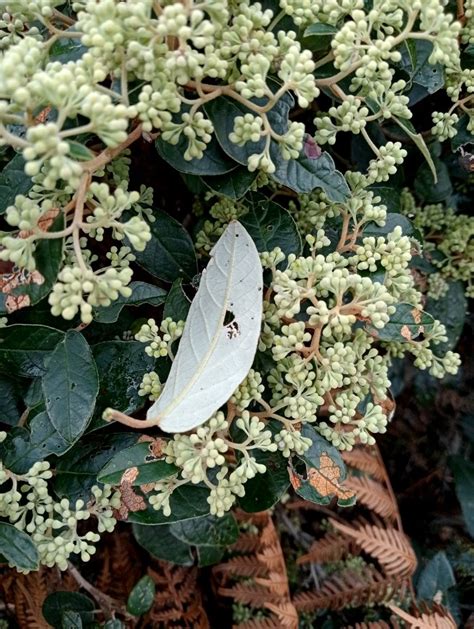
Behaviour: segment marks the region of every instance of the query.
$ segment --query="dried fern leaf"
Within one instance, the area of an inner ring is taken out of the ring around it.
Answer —
[[[297,629],[298,625],[297,613],[291,601],[285,562],[278,534],[268,511],[257,514],[238,514],[239,521],[258,529],[258,533],[244,533],[232,549],[243,553],[214,568],[213,572],[219,584],[217,591],[219,595],[229,597],[238,602],[259,609],[267,609],[272,615],[268,618],[262,619],[259,624],[244,623],[241,627],[277,627]],[[254,543],[256,537],[259,543]]]
[[[352,626],[353,625],[342,628],[344,629],[391,629],[392,626],[382,620],[373,621],[358,623]]]
[[[417,564],[416,556],[408,539],[404,533],[391,527],[386,528],[382,525],[377,525],[362,523],[354,527],[342,524],[335,520],[331,520],[333,527],[352,538],[360,548],[378,561],[387,575],[392,576],[410,576],[415,572]]]
[[[156,593],[153,606],[148,615],[146,626],[172,628],[209,629],[210,625],[202,601],[201,591],[197,583],[198,571],[195,567],[183,567],[156,560],[152,568],[148,568],[148,573],[156,584]]]
[[[400,618],[407,623],[407,626],[416,629],[456,629],[457,625],[454,619],[448,610],[439,604],[435,604],[431,611],[417,611],[415,615],[410,614],[394,604],[389,604],[388,607]]]
[[[362,605],[382,602],[391,600],[395,594],[399,594],[405,591],[407,583],[406,579],[402,577],[388,577],[383,575],[374,568],[370,566],[360,571],[347,569],[333,575],[324,581],[321,588],[316,591],[301,593],[294,597],[293,602],[298,612],[312,612],[323,609],[339,610],[348,607],[356,607]]]
[[[350,552],[353,545],[353,541],[350,537],[342,535],[333,531],[328,531],[321,539],[317,540],[312,544],[307,553],[301,556],[297,560],[297,564],[301,565],[309,563],[321,563],[337,561]]]
[[[385,478],[384,470],[375,450],[365,447],[359,448],[355,448],[351,451],[346,451],[341,453],[344,461],[348,466],[370,475],[379,481],[383,481]]]
[[[345,482],[345,486],[356,492],[358,502],[383,518],[393,520],[397,517],[397,507],[394,503],[390,494],[382,484],[365,476],[349,476]]]
[[[263,619],[250,620],[233,626],[233,629],[281,629],[281,625],[280,621],[272,618],[265,618]]]

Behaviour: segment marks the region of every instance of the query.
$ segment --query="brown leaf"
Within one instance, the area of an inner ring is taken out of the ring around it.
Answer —
[[[53,223],[55,219],[58,215],[60,211],[59,208],[52,208],[41,216],[37,223],[39,230],[43,232],[48,232],[49,228]],[[19,232],[19,238],[25,239],[34,234],[34,230],[23,230]]]
[[[148,442],[149,444],[150,456],[146,458],[149,461],[163,458],[165,456],[164,449],[166,445],[166,440],[159,438],[152,437],[148,435],[141,435],[139,439],[138,438],[138,443]]]
[[[129,512],[141,511],[146,509],[146,503],[143,497],[136,493],[133,484],[139,473],[137,466],[126,469],[122,476],[120,484],[121,500],[121,506],[117,511],[118,519],[123,520],[127,518]]]
[[[339,467],[330,457],[326,452],[322,452],[320,459],[320,465],[319,469],[313,468],[308,469],[308,480],[312,487],[322,496],[330,496],[335,495],[339,498],[346,500],[354,497],[355,492],[340,485],[339,480],[341,475],[341,471]]]

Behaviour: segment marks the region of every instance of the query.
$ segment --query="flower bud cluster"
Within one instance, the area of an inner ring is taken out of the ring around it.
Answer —
[[[175,322],[169,317],[163,320],[159,327],[156,323],[154,319],[149,319],[146,323],[142,325],[139,331],[135,336],[136,340],[143,343],[148,343],[144,350],[148,355],[157,358],[167,356],[173,357],[172,346],[175,341],[181,337],[184,329],[184,321]]]
[[[120,493],[107,485],[101,488],[94,486],[91,490],[91,499],[88,503],[80,499],[72,503],[66,497],[56,501],[49,491],[49,482],[53,475],[48,462],[38,461],[24,475],[15,474],[0,464],[0,482],[2,489],[0,496],[0,517],[5,518],[18,529],[29,535],[38,552],[40,564],[49,567],[55,567],[66,571],[70,555],[78,555],[82,561],[88,561],[96,551],[95,545],[100,539],[100,533],[112,532],[116,523],[114,512],[120,505]],[[81,522],[91,519],[96,522],[94,530],[79,532],[78,527]]]

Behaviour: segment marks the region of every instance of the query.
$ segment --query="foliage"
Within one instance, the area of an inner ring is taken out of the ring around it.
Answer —
[[[128,624],[204,627],[215,621],[199,588],[198,568],[214,564],[214,596],[233,600],[233,620],[240,627],[312,626],[328,610],[342,610],[348,623],[408,623],[448,627],[459,611],[452,599],[458,571],[446,569],[453,559],[448,551],[427,552],[414,592],[415,553],[402,527],[398,506],[374,438],[391,429],[400,382],[409,373],[429,390],[458,377],[461,360],[456,350],[474,288],[474,220],[471,214],[474,114],[472,58],[474,3],[436,0],[276,0],[254,1],[84,0],[0,0],[0,363],[0,550],[2,561],[21,572],[17,586],[5,577],[5,597],[19,607],[19,624],[88,627],[98,615],[108,629]],[[444,458],[454,482],[467,535],[473,530],[473,464],[461,457],[472,450],[452,447]],[[296,516],[304,542],[285,556]],[[154,560],[121,565],[115,554],[127,551]],[[37,586],[43,598],[25,603],[23,589]],[[111,565],[124,574],[123,589],[112,586]],[[76,564],[89,561],[96,565],[87,581]],[[46,567],[66,573],[51,582]],[[295,565],[304,571],[300,584],[293,581]],[[359,619],[346,610],[362,606]]]

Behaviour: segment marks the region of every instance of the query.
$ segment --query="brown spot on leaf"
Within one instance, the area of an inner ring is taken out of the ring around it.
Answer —
[[[411,330],[410,329],[408,325],[403,325],[400,332],[403,337],[407,340],[411,340],[412,338]]]
[[[5,306],[8,313],[12,313],[22,308],[30,306],[31,301],[29,295],[8,295],[5,301]]]
[[[288,471],[290,482],[292,486],[295,490],[298,490],[301,486],[302,483],[300,478],[298,474],[296,474],[292,468],[288,468]]]
[[[138,467],[131,467],[124,472],[121,478],[120,486],[121,498],[121,504],[120,509],[116,510],[117,515],[117,519],[124,520],[128,517],[128,513],[131,512],[141,511],[146,509],[146,503],[143,497],[136,493],[133,484],[138,476],[139,472]]]
[[[164,449],[166,445],[166,440],[159,438],[155,438],[148,435],[143,435],[138,439],[138,443],[149,442],[149,447],[150,455],[146,457],[146,461],[150,461],[163,458],[165,456]]]
[[[415,322],[415,323],[419,324],[420,323],[422,314],[420,310],[415,308],[415,309],[412,310],[411,313]]]

